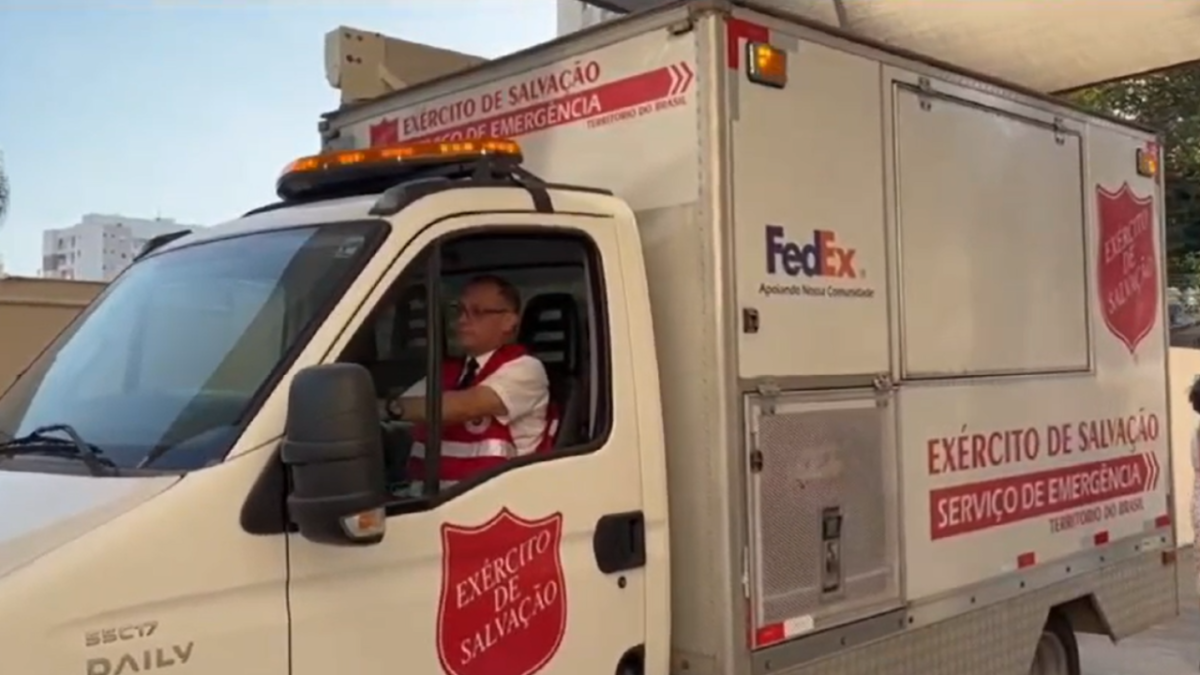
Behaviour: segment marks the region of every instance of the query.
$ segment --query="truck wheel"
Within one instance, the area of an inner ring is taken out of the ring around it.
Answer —
[[[1082,675],[1077,641],[1069,621],[1057,611],[1051,611],[1038,642],[1030,670],[1030,675]]]

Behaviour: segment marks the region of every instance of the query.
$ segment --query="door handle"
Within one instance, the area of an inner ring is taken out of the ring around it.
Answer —
[[[593,546],[597,565],[602,573],[609,574],[644,567],[646,563],[645,532],[644,514],[639,511],[603,515],[597,522],[593,537]]]

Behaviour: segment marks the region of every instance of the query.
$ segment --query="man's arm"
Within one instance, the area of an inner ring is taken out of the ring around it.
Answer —
[[[487,416],[512,419],[528,415],[548,398],[548,380],[542,363],[533,357],[524,356],[504,365],[480,383],[465,390],[448,391],[443,393],[442,420],[443,425],[457,424]],[[411,390],[391,403],[392,409],[407,421],[426,422],[426,396],[414,396]]]
[[[480,384],[466,390],[448,391],[443,394],[441,422],[445,425],[460,423],[486,416],[502,416],[507,414],[507,409],[497,394],[487,384]],[[391,401],[391,408],[403,421],[426,422],[427,403],[426,396],[418,397],[402,397]]]

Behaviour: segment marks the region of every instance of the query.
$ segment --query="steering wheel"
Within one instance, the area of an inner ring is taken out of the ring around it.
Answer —
[[[384,419],[380,418],[380,424],[381,434],[385,456],[385,467],[389,489],[402,489],[409,481],[406,469],[414,442],[413,430],[415,425],[412,421]]]

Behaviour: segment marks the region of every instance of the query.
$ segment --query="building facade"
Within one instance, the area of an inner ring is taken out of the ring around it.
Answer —
[[[557,34],[561,36],[595,25],[621,15],[575,0],[557,0]]]
[[[43,235],[42,277],[95,281],[110,281],[126,268],[148,240],[156,236],[187,229],[195,229],[199,226],[182,224],[170,218],[143,219],[117,215],[85,214],[79,223],[67,228],[46,230]]]

